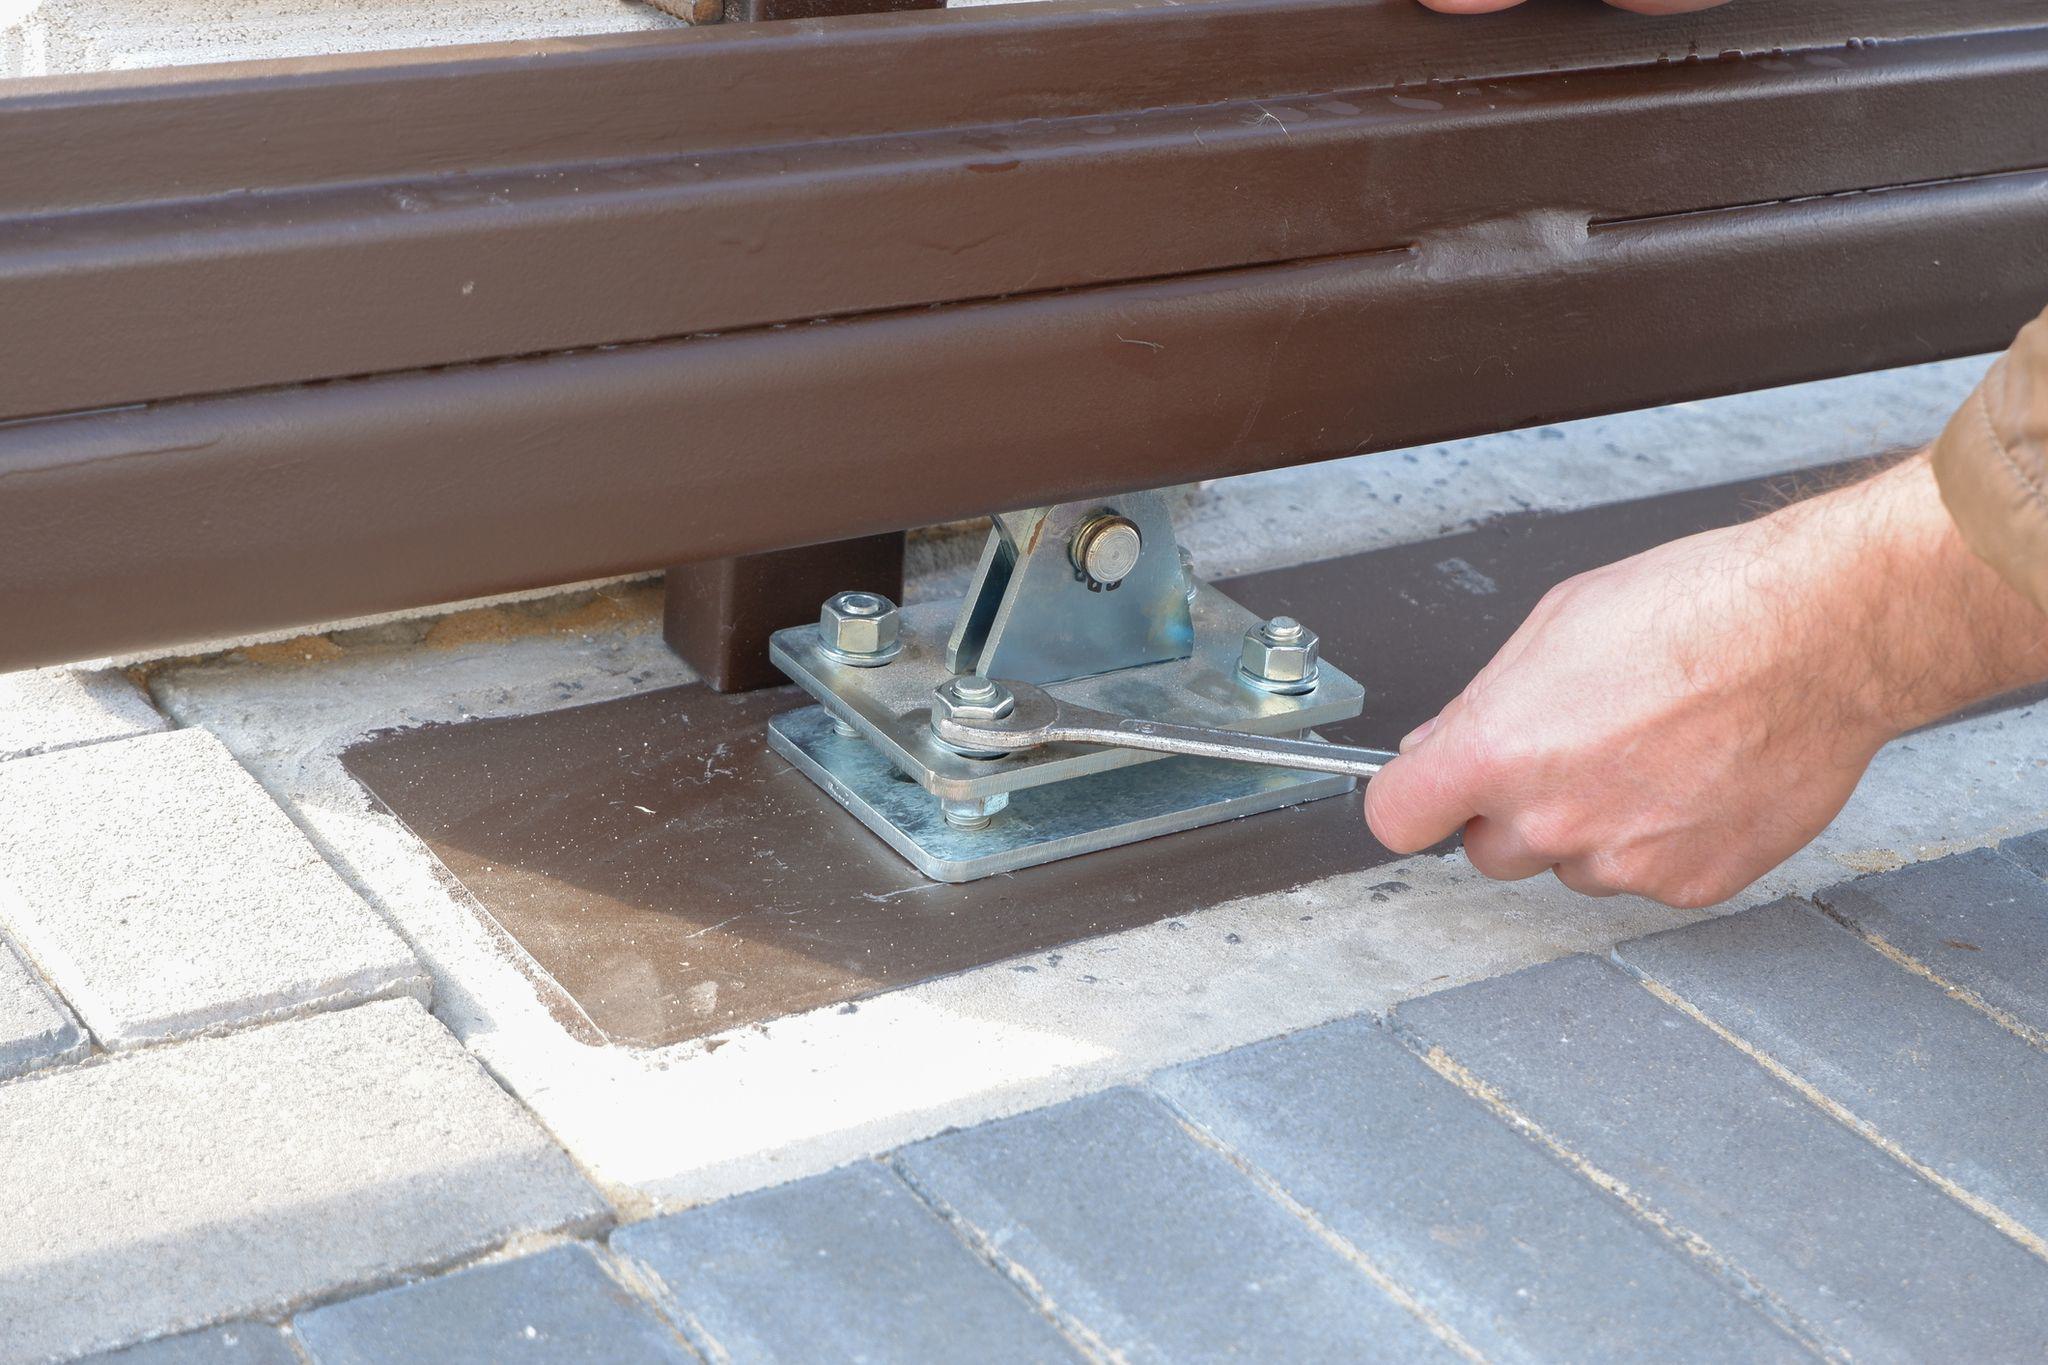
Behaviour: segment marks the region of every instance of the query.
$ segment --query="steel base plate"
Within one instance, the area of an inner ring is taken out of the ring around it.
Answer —
[[[770,744],[927,877],[943,882],[964,882],[1350,792],[1355,779],[1205,759],[1173,757],[1015,791],[1004,809],[982,830],[963,830],[946,823],[937,801],[865,739],[838,735],[823,707],[813,706],[772,718],[768,726]]]

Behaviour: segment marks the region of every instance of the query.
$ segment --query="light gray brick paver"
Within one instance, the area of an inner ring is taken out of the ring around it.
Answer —
[[[1114,1091],[916,1144],[897,1155],[912,1181],[991,1243],[1057,1306],[1118,1358],[1130,1360],[1452,1360],[1450,1350],[1295,1214],[1215,1151],[1191,1138],[1156,1100],[1128,1090]]]
[[[15,954],[4,940],[0,940],[0,1081],[46,1066],[79,1058],[89,1052],[90,1042],[60,1002],[54,999],[30,967]]]
[[[88,1358],[90,1365],[302,1365],[302,1361],[278,1328],[259,1323],[240,1322],[153,1341]]]
[[[2048,1231],[2048,1056],[1920,976],[1907,972],[1811,908],[1789,901],[1637,940],[1614,950],[1625,966],[1661,984],[1837,1102],[1922,1164],[1999,1207],[2039,1233]]]
[[[0,761],[164,730],[169,726],[140,689],[117,670],[48,669],[0,674]]]
[[[275,1315],[311,1297],[336,1295],[489,1249],[518,1234],[593,1227],[608,1213],[603,1202],[521,1107],[489,1080],[447,1030],[410,999],[383,1002],[49,1072],[0,1086],[0,1343],[0,1361],[110,1348],[235,1317]]]
[[[2005,841],[1997,848],[2000,853],[2038,876],[2048,878],[2048,829]]]
[[[202,730],[184,730],[0,763],[0,918],[107,1049],[117,1050],[212,1029],[401,993],[427,999],[431,980],[396,933],[347,886],[219,740]]]
[[[612,1250],[635,1261],[658,1286],[671,1317],[695,1336],[707,1357],[735,1362],[861,1361],[873,1365],[951,1360],[1002,1363],[1071,1361],[1074,1357],[1051,1326],[885,1169],[863,1164],[625,1228],[611,1237]]]
[[[437,1365],[501,1365],[512,1362],[606,1365],[694,1361],[679,1337],[643,1303],[607,1275],[588,1246],[572,1244],[520,1259],[484,1265],[300,1314],[293,1324],[303,1347],[317,1365],[403,1365],[430,1361]]]
[[[1706,1267],[1424,1065],[1371,1020],[1359,1018],[1284,1037],[1162,1073],[1151,1082],[1194,1121],[1241,1154],[1420,1299],[1490,1361],[1606,1360],[1765,1361],[1810,1357]]]
[[[2048,1033],[2048,883],[1996,851],[1983,849],[1860,879],[1820,891],[1814,899],[1858,930],[1876,936],[1946,980],[1971,991],[2033,1029]]]
[[[2048,1266],[1805,1100],[1699,1023],[1660,1003],[1614,965],[1581,956],[1403,1004],[1395,1019],[1424,1046],[1437,1046],[1543,1129],[1748,1274],[1819,1337],[1860,1360],[2032,1359],[2048,1339]]]

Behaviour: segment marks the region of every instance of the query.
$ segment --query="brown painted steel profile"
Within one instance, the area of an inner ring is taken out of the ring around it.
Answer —
[[[1568,2],[1461,25],[1399,0],[1226,0],[1195,6],[1092,4],[871,17],[658,36],[12,83],[0,101],[0,417],[0,486],[0,668],[126,650],[885,530],[1016,505],[1295,463],[1496,428],[1995,348],[2048,297],[2048,30],[2033,0],[1748,3],[1660,22]]]

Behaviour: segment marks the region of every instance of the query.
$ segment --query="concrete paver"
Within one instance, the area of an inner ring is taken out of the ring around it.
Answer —
[[[2048,1265],[1791,1090],[1698,1022],[1663,1004],[1611,963],[1576,957],[1401,1005],[1395,1018],[1422,1046],[1435,1048],[1655,1216],[1696,1238],[1820,1343],[1863,1360],[2014,1359],[2036,1354],[2048,1334]]]
[[[1909,973],[1815,910],[1796,902],[1783,902],[1621,945],[1614,954],[1624,966],[1658,983],[1870,1125],[1885,1142],[2039,1233],[2048,1231],[2048,1147],[2040,1128],[2048,1107],[2048,1055],[1914,973]]]
[[[2000,853],[2039,876],[2048,877],[2048,830],[2043,830],[2003,842],[1998,849]]]
[[[1074,1335],[1113,1359],[1190,1361],[1232,1359],[1402,1360],[1456,1359],[1442,1341],[1313,1228],[1216,1152],[1188,1135],[1161,1104],[1139,1093],[1122,1089],[927,1141],[899,1152],[896,1160],[916,1187],[1039,1293]]]
[[[606,1274],[589,1246],[574,1243],[528,1257],[476,1267],[301,1314],[292,1324],[305,1350],[318,1365],[393,1365],[397,1362],[433,1362],[437,1365],[504,1365],[508,1362],[608,1365],[694,1361],[679,1336],[639,1300]]]
[[[428,998],[432,981],[397,934],[339,878],[274,802],[211,734],[182,730],[0,764],[0,918],[106,1048],[117,1050],[209,1030],[396,994]]]
[[[0,1081],[35,1069],[80,1057],[90,1050],[90,1042],[59,1001],[54,999],[41,981],[5,942],[0,939]]]
[[[1362,1017],[1273,1040],[1163,1073],[1151,1082],[1197,1124],[1238,1153],[1403,1286],[1490,1361],[1621,1359],[1749,1362],[1808,1358],[1804,1351],[1702,1263],[1427,1067],[1371,1020]]]
[[[1946,981],[1966,989],[2031,1029],[2048,1035],[2048,1031],[2048,883],[1997,851],[1982,849],[1826,888],[1815,895],[1817,902],[1862,933],[1881,940]]]
[[[609,1214],[605,1204],[533,1121],[414,1000],[388,1001],[44,1073],[0,1089],[0,1361],[101,1350],[241,1316],[270,1316],[314,1297],[341,1294],[482,1252],[516,1235],[598,1226]]]
[[[262,1323],[240,1322],[173,1337],[169,1337],[90,1357],[88,1365],[302,1365],[302,1361],[279,1329]]]
[[[0,761],[164,730],[170,725],[135,684],[119,671],[54,668],[0,674]]]
[[[633,1260],[656,1284],[667,1308],[708,1358],[735,1362],[853,1360],[875,1364],[963,1359],[994,1363],[1068,1361],[1076,1358],[1049,1323],[975,1255],[899,1181],[878,1165],[865,1163],[623,1229],[611,1237],[612,1250]]]

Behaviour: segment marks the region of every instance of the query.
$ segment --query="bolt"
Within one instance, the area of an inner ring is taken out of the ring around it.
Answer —
[[[943,718],[971,721],[999,720],[1011,714],[1015,707],[1015,699],[1008,689],[980,675],[967,675],[949,680],[934,688],[931,717],[935,735],[937,723]],[[1004,756],[1002,751],[973,751],[954,748],[964,756],[978,758],[996,758]]]
[[[819,629],[826,653],[837,661],[859,667],[871,667],[889,663],[901,652],[900,619],[896,606],[887,598],[875,593],[857,591],[840,593],[827,600],[822,608]]]
[[[1298,695],[1314,690],[1319,672],[1319,638],[1293,618],[1282,616],[1250,627],[1243,638],[1240,675],[1245,682],[1260,689],[1284,695]]]
[[[851,723],[833,714],[830,719],[833,732],[840,736],[850,738],[857,738],[861,735],[859,729]]]
[[[981,798],[942,799],[940,803],[943,816],[949,826],[962,830],[978,830],[987,828],[996,814],[1006,807],[1010,799],[1007,792]]]
[[[1124,517],[1111,513],[1104,513],[1091,518],[1076,531],[1070,543],[1070,556],[1075,566],[1094,586],[1113,587],[1122,582],[1136,567],[1142,547],[1142,536],[1136,524]]]

